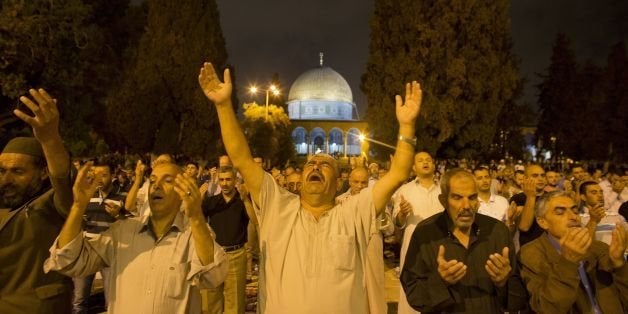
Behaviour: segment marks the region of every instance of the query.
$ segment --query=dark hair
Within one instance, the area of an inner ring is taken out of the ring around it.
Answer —
[[[93,162],[93,167],[107,167],[112,175],[114,175],[117,168],[114,162],[111,160],[107,158],[101,157],[102,158],[97,158],[92,160]]]
[[[232,173],[235,177],[235,172],[233,167],[229,166],[221,166],[223,167],[219,167],[217,172],[220,173]]]
[[[488,167],[484,166],[478,166],[480,167],[476,167],[473,171],[474,176],[475,174],[475,172],[480,171],[485,171],[489,172],[490,175],[490,169]]]
[[[585,181],[580,184],[578,190],[580,195],[582,195],[586,194],[587,187],[594,185],[597,185],[598,183],[594,181]]]

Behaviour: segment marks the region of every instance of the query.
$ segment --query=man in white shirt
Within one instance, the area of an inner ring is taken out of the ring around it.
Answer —
[[[435,168],[433,160],[430,154],[426,152],[419,152],[414,157],[414,162],[413,169],[417,176],[416,179],[400,187],[393,197],[394,206],[393,211],[393,219],[397,227],[404,229],[404,233],[402,243],[400,255],[400,269],[403,269],[403,265],[409,242],[416,226],[423,220],[435,214],[443,211],[443,207],[438,198],[441,192],[440,188],[434,181],[434,172]],[[400,288],[400,293],[398,309],[398,314],[417,313],[408,303],[403,288]]]
[[[489,174],[489,169],[485,167],[479,167],[474,170],[473,173],[478,184],[478,192],[479,206],[478,213],[489,216],[501,221],[505,222],[507,218],[507,213],[509,205],[507,200],[502,196],[491,193],[490,188],[491,182],[491,178]]]
[[[365,189],[338,205],[333,204],[339,172],[335,160],[328,155],[314,155],[305,164],[303,170],[303,184],[300,196],[291,193],[282,188],[254,162],[231,103],[232,85],[229,69],[224,70],[224,83],[219,80],[211,64],[205,63],[199,76],[199,82],[206,96],[215,104],[225,147],[234,164],[242,173],[253,201],[257,205],[260,227],[260,269],[258,303],[259,313],[281,314],[286,313],[369,313],[365,277],[366,252],[374,226],[373,221],[384,209],[394,190],[404,182],[410,169],[416,140],[414,126],[421,102],[422,92],[417,82],[406,84],[405,99],[396,95],[396,113],[399,124],[399,139],[390,172],[371,187]]]
[[[181,168],[174,164],[164,163],[154,167],[150,176],[149,201],[151,215],[130,218],[117,221],[110,228],[93,238],[88,238],[81,232],[82,220],[87,204],[97,188],[98,174],[93,178],[88,178],[89,163],[80,170],[73,188],[74,200],[70,213],[57,239],[49,250],[51,254],[44,264],[44,272],[56,271],[68,276],[87,276],[105,267],[109,268],[109,290],[108,313],[201,313],[201,301],[200,288],[216,287],[224,281],[227,271],[227,262],[224,250],[217,244],[201,210],[201,197],[193,178],[183,177]],[[180,211],[182,204],[185,212]]]

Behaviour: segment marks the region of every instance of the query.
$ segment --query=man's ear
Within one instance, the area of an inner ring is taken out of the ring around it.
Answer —
[[[538,224],[542,229],[547,230],[549,229],[549,225],[547,221],[544,217],[535,217],[536,220]]]

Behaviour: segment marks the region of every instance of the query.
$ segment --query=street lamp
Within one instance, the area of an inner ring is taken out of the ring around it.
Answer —
[[[266,121],[268,120],[269,100],[270,93],[271,93],[275,96],[281,95],[280,94],[280,92],[278,88],[273,84],[271,84],[268,88],[264,90],[266,94],[265,103],[265,108],[266,112],[265,113],[265,117]],[[261,90],[259,88],[255,86],[250,86],[249,90],[252,94],[256,94],[256,93]]]

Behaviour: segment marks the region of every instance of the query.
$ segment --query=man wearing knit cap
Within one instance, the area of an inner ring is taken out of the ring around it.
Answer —
[[[30,89],[31,98],[23,96],[19,99],[30,110],[29,114],[15,109],[14,114],[32,127],[35,137],[22,137],[11,140],[3,149],[0,155],[0,313],[69,313],[71,309],[71,279],[56,273],[43,274],[43,263],[49,254],[48,249],[58,234],[64,222],[72,201],[72,195],[69,174],[70,161],[59,134],[59,115],[55,101],[42,89],[36,90]]]

